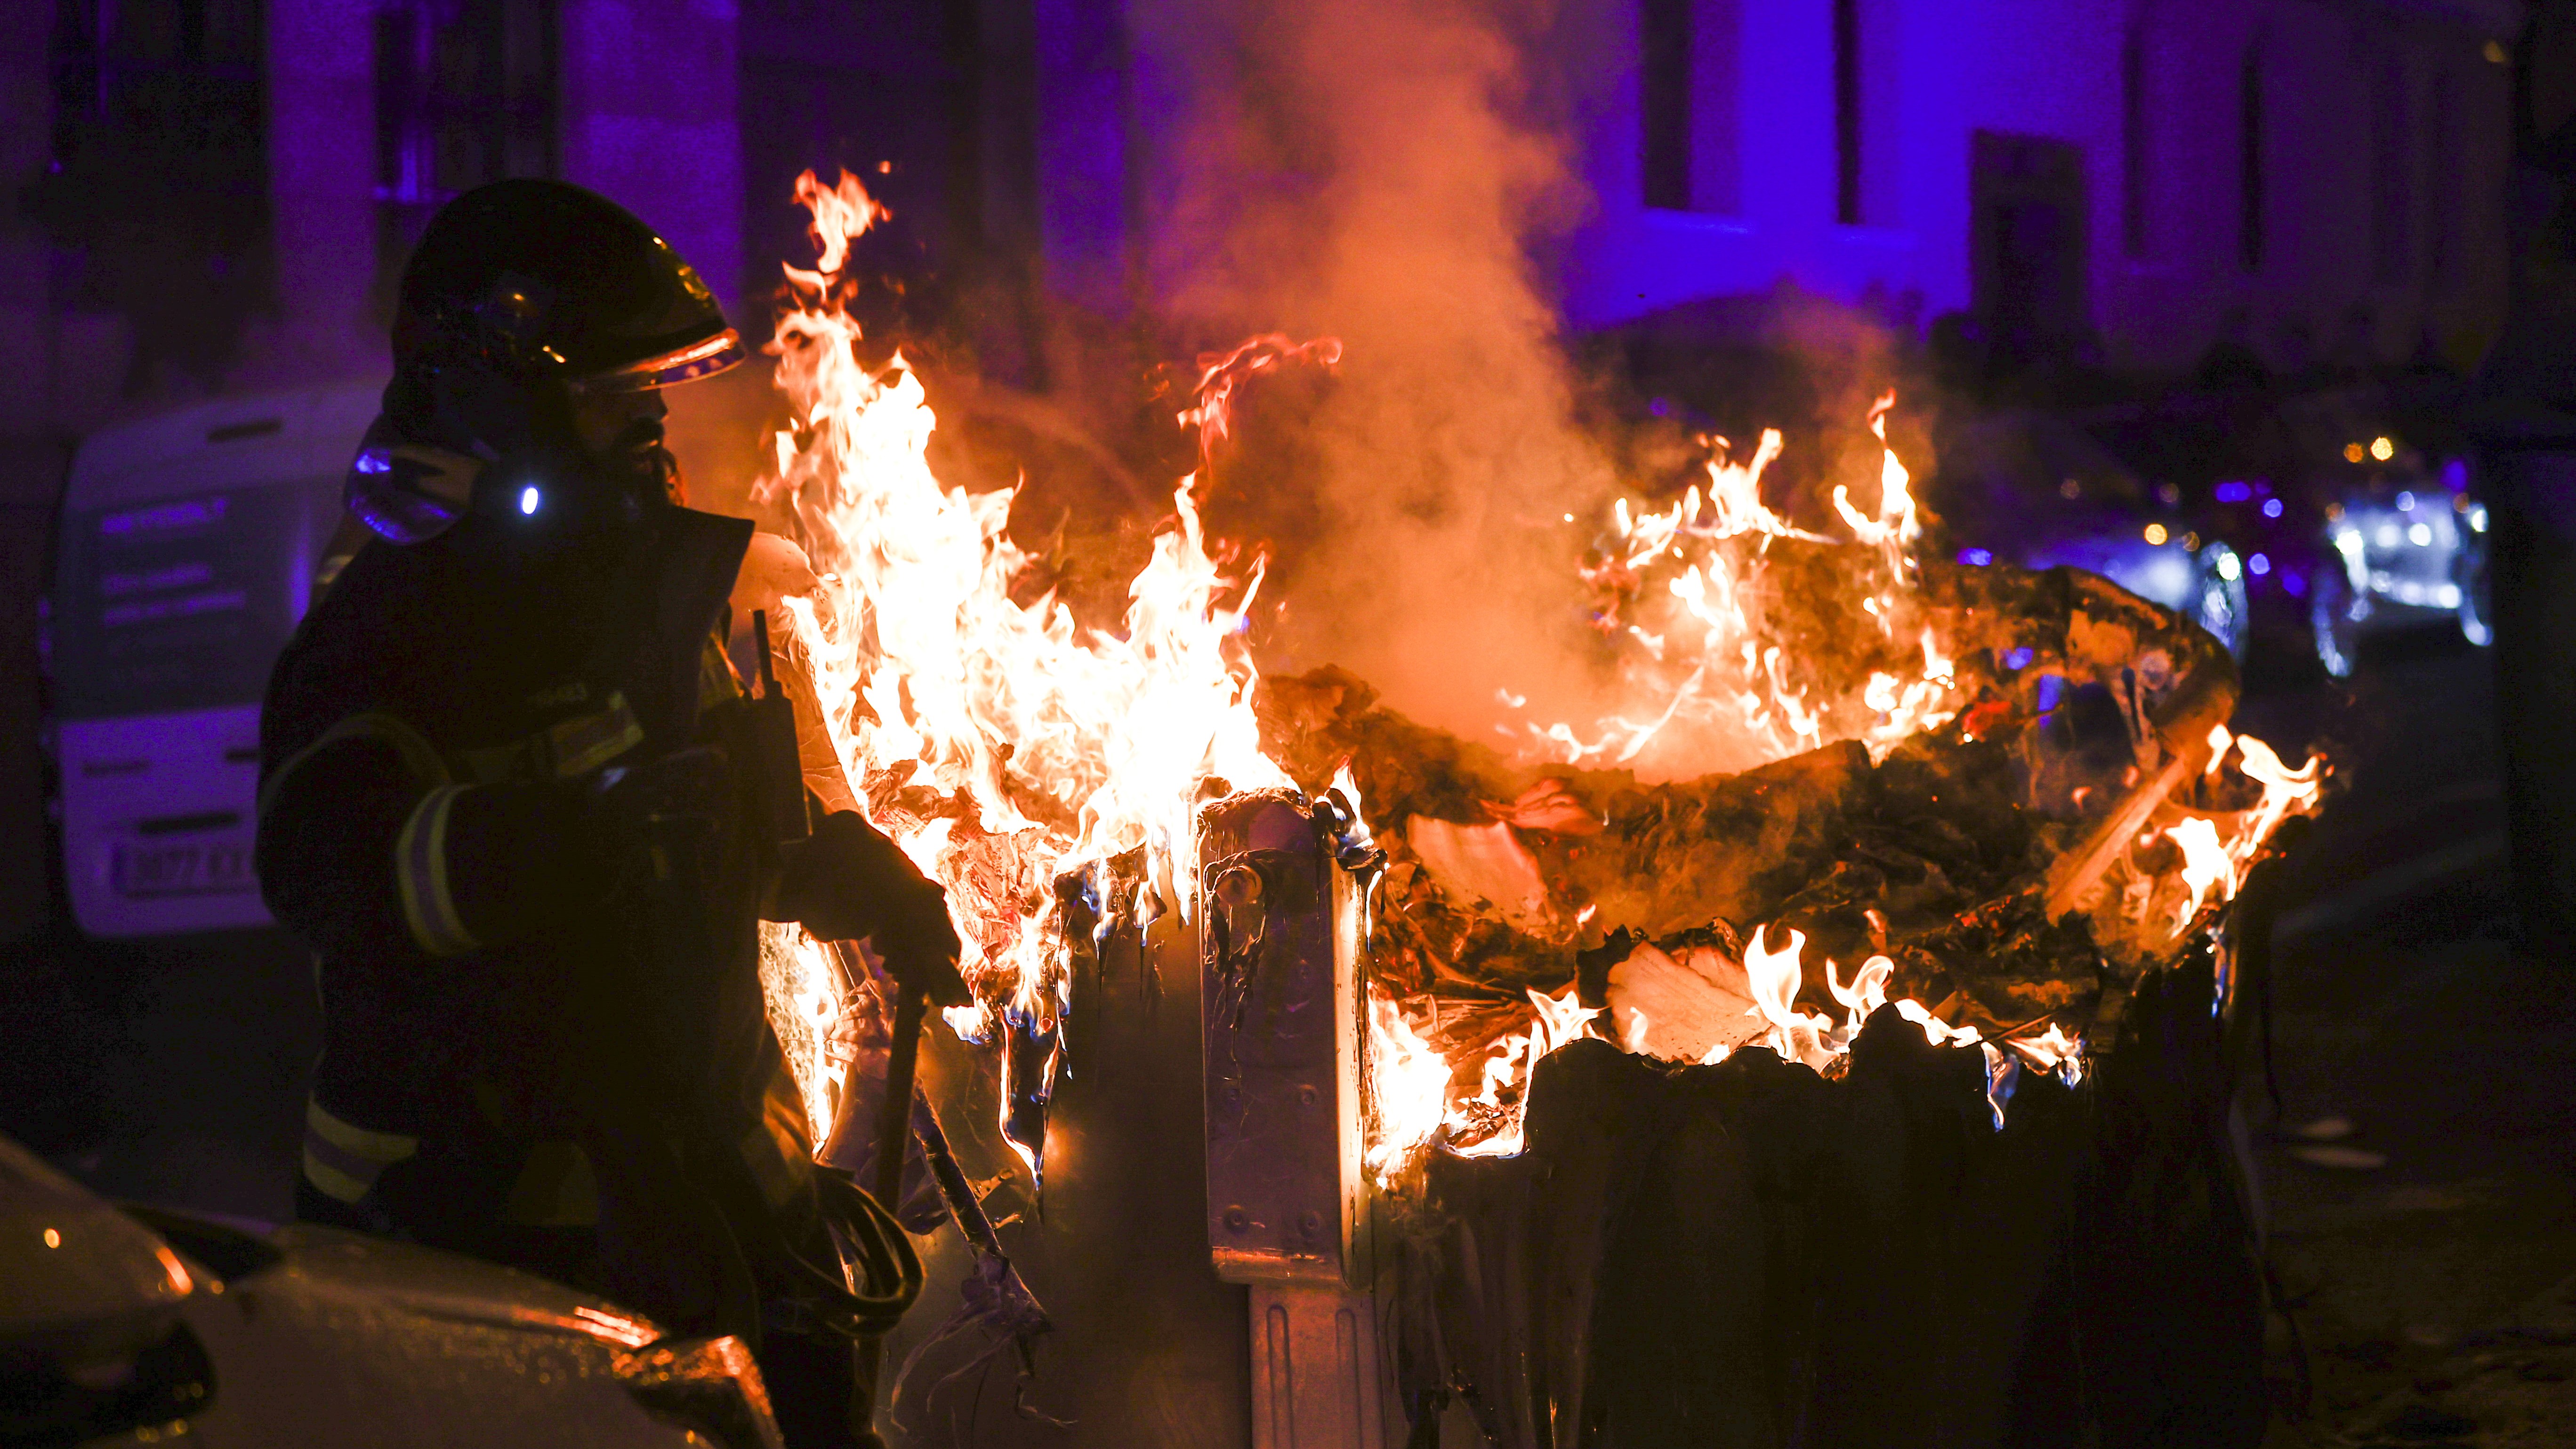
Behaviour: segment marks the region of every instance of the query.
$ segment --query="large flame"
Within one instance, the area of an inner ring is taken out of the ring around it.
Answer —
[[[1152,886],[1187,911],[1191,894],[1172,875],[1192,849],[1192,812],[1200,782],[1218,775],[1242,789],[1290,782],[1262,752],[1248,698],[1255,674],[1234,639],[1260,577],[1229,578],[1205,550],[1188,479],[1173,493],[1174,518],[1131,586],[1123,633],[1086,628],[1051,593],[1026,603],[1013,596],[1031,561],[1007,533],[1014,489],[975,494],[941,484],[925,458],[934,423],[920,380],[898,357],[881,372],[863,367],[837,273],[852,241],[882,214],[852,177],[827,191],[808,175],[798,182],[822,256],[815,271],[786,268],[793,304],[776,326],[777,384],[792,405],[795,427],[775,435],[775,466],[756,496],[790,501],[824,588],[814,598],[789,601],[793,647],[806,656],[835,752],[875,823],[948,892],[969,978],[998,1007],[1050,1024],[1066,1001],[1055,880],[1068,871],[1143,847]],[[809,1003],[836,978],[819,949],[803,942],[790,995]],[[983,1009],[950,1015],[951,1025],[978,1036],[990,1024]],[[823,1082],[806,1081],[809,1109],[829,1116]]]

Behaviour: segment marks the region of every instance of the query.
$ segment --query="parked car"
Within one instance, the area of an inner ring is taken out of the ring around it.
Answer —
[[[0,1138],[0,1445],[134,1444],[180,1439],[208,1446],[530,1446],[719,1446],[723,1449],[778,1449],[780,1438],[757,1367],[738,1338],[673,1340],[651,1322],[565,1287],[468,1258],[304,1224],[268,1230],[164,1210],[117,1207],[91,1194],[7,1139]]]
[[[118,937],[267,924],[252,870],[259,706],[270,668],[323,578],[329,542],[341,524],[340,482],[356,442],[377,407],[378,386],[356,385],[202,404],[94,434],[75,454],[61,519],[42,644],[67,885],[76,922],[91,935]]]
[[[2392,628],[2451,623],[2473,644],[2485,644],[2485,509],[2471,493],[2466,462],[2442,444],[2438,412],[2408,405],[2378,384],[2288,393],[2189,394],[2143,405],[2053,413],[2025,409],[1976,417],[1944,430],[1931,498],[1946,517],[1945,540],[1963,560],[2084,566],[2198,619],[2242,658],[2259,638],[2275,640],[2339,677],[2350,674],[2365,635]]]
[[[2490,643],[2487,582],[2487,508],[2474,494],[2463,448],[2432,449],[2408,438],[2402,412],[2373,390],[2318,393],[2288,401],[2281,412],[2321,504],[2330,559],[2316,571],[2308,600],[2311,634],[2318,659],[2336,677],[2350,674],[2363,636],[2383,630],[2449,622],[2474,646]]]

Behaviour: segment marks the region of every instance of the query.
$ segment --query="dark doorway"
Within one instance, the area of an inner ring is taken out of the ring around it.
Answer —
[[[2082,151],[2069,142],[1980,130],[1973,136],[1971,190],[1972,308],[1994,341],[1998,361],[2010,370],[2069,350],[2088,334],[2086,194]]]

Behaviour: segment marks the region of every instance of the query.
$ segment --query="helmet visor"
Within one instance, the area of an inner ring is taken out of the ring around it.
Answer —
[[[623,367],[573,380],[572,386],[578,391],[589,393],[617,393],[659,388],[707,377],[728,369],[744,360],[744,351],[738,333],[728,328],[717,334],[675,350],[649,357]]]

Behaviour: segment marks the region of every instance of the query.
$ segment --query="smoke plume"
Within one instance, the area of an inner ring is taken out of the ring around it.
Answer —
[[[1566,512],[1585,518],[1612,484],[1609,461],[1575,425],[1573,379],[1557,341],[1557,315],[1530,263],[1531,250],[1577,217],[1585,201],[1562,126],[1562,71],[1532,65],[1551,18],[1502,8],[1511,0],[1146,1],[1135,13],[1140,62],[1167,82],[1182,120],[1164,139],[1151,268],[1158,304],[1205,340],[1273,329],[1343,341],[1339,375],[1303,408],[1293,438],[1260,441],[1298,466],[1261,470],[1262,486],[1299,491],[1269,512],[1303,519],[1306,536],[1276,539],[1287,610],[1275,646],[1283,664],[1341,663],[1417,718],[1489,737],[1499,688],[1530,696],[1533,710],[1588,718]]]

